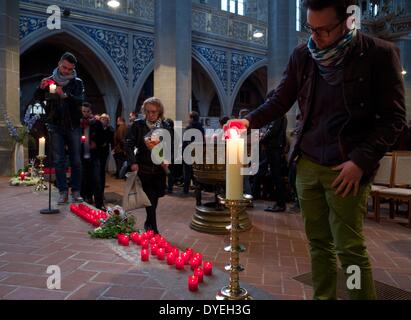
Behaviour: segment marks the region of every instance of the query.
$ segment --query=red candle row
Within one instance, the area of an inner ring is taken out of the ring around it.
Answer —
[[[147,231],[146,233],[140,234],[136,232],[132,233],[128,236],[123,234],[118,234],[118,244],[125,246],[129,246],[130,240],[134,243],[142,247],[141,254],[141,261],[145,262],[150,260],[150,252],[152,256],[157,256],[157,259],[161,261],[166,260],[167,264],[171,266],[174,264],[177,270],[184,270],[185,265],[190,265],[190,267],[195,273],[188,278],[188,289],[191,291],[197,291],[199,283],[203,282],[203,275],[211,276],[213,267],[211,262],[203,262],[203,258],[201,253],[195,253],[193,249],[187,248],[185,252],[180,253],[178,248],[174,247],[160,235],[156,235],[151,231]]]
[[[83,204],[79,204],[78,206],[74,204],[71,204],[70,207],[71,212],[72,212],[81,218],[94,226],[99,227],[101,224],[101,219],[103,220],[107,219],[107,215],[104,211],[100,210],[95,210]]]

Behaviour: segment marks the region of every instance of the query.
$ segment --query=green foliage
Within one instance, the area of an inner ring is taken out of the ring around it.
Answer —
[[[116,238],[119,233],[128,234],[139,231],[134,228],[135,220],[133,216],[129,215],[127,218],[123,219],[117,214],[114,214],[105,221],[101,227],[99,227],[92,231],[89,231],[89,233],[92,238],[107,239],[111,239]]]

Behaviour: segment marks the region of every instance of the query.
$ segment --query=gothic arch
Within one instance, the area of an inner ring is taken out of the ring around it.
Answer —
[[[137,104],[141,91],[142,90],[145,83],[150,76],[153,71],[154,73],[154,66],[155,62],[151,61],[146,67],[140,75],[136,84],[133,89],[133,91],[130,106],[134,109],[129,111],[133,111]]]
[[[236,84],[230,97],[229,106],[230,114],[231,114],[235,100],[242,86],[247,79],[251,75],[260,68],[269,66],[268,65],[268,59],[264,59],[259,61],[254,64],[248,69],[247,69]]]
[[[61,34],[66,34],[82,44],[84,46],[92,52],[106,69],[118,92],[122,101],[126,103],[127,100],[126,85],[121,74],[116,66],[106,52],[90,37],[70,23],[62,22],[62,28],[57,30],[50,30],[45,27],[32,32],[20,41],[20,55],[22,55],[34,45],[48,38]],[[91,72],[95,71],[95,67],[92,63],[83,65]],[[101,92],[105,92],[104,88],[100,88]]]
[[[209,77],[213,83],[213,84],[216,89],[218,98],[219,98],[223,114],[228,114],[227,101],[227,96],[223,87],[216,73],[210,65],[200,54],[193,50],[193,52],[192,56],[199,64],[203,69]]]

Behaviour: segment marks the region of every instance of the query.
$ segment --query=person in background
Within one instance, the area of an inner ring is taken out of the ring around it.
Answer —
[[[296,164],[298,195],[306,233],[310,246],[314,300],[337,299],[337,255],[344,273],[352,273],[349,267],[357,266],[360,283],[356,288],[348,290],[349,299],[376,299],[371,263],[366,249],[363,231],[363,223],[372,181],[381,159],[398,138],[406,123],[405,90],[399,51],[392,43],[365,35],[356,28],[348,9],[358,2],[354,0],[303,0],[304,5],[307,10],[306,30],[312,34],[307,43],[299,45],[292,54],[283,77],[273,95],[261,106],[241,120],[236,120],[249,129],[260,128],[266,124],[282,117],[289,111],[297,100],[302,116],[302,127],[291,158]]]
[[[102,123],[93,116],[91,103],[83,102],[82,109],[83,118],[81,119],[82,137],[81,159],[82,161],[82,178],[81,195],[88,203],[92,204],[94,199],[95,207],[102,210],[106,210],[103,201],[103,197],[104,189],[101,182],[101,162],[100,162],[104,140]]]
[[[127,131],[127,126],[124,118],[122,117],[118,117],[117,120],[117,127],[114,134],[114,143],[113,156],[115,160],[116,164],[116,175],[115,175],[117,179],[120,179],[120,171],[123,165],[126,160],[126,152],[124,144]]]
[[[102,124],[102,141],[103,143],[101,148],[100,159],[100,179],[103,190],[104,191],[106,183],[106,167],[108,156],[109,158],[110,150],[114,150],[114,128],[110,124],[110,116],[105,113],[100,115],[99,119]]]
[[[168,163],[163,163],[159,165],[152,162],[151,151],[159,141],[152,138],[152,134],[155,129],[162,129],[171,130],[165,120],[164,122],[164,106],[160,99],[153,97],[144,101],[141,111],[145,119],[139,119],[133,122],[126,139],[127,160],[130,165],[131,171],[137,172],[142,184],[142,188],[151,202],[151,206],[146,208],[146,220],[144,224],[145,230],[152,230],[157,234],[159,233],[157,224],[156,211],[159,199],[165,195],[166,183],[166,171],[168,171]],[[133,152],[137,148],[137,153]]]
[[[283,169],[286,164],[285,154],[284,153],[286,145],[286,140],[287,118],[284,116],[279,119],[272,122],[269,126],[265,134],[260,141],[264,146],[270,171],[270,175],[274,185],[277,197],[276,205],[266,208],[265,211],[272,212],[284,212],[286,209],[286,187],[283,175]]]
[[[193,129],[195,129],[200,130],[204,138],[205,131],[200,121],[199,122],[200,118],[198,112],[194,111],[192,111],[189,115],[189,123],[185,129],[186,130]],[[184,183],[183,192],[186,196],[189,192],[189,190],[193,176],[192,165],[189,165],[184,162],[183,163],[183,167]],[[183,141],[183,152],[186,147],[192,142],[194,138],[193,138],[191,142],[189,141]]]
[[[52,109],[46,107],[48,129],[52,137],[52,156],[56,172],[56,184],[59,191],[58,205],[65,205],[68,201],[68,188],[66,172],[67,163],[66,154],[66,148],[67,146],[70,161],[71,171],[71,180],[72,202],[82,202],[83,200],[80,195],[81,181],[80,137],[81,137],[80,119],[82,118],[81,107],[84,100],[85,93],[83,81],[77,77],[76,69],[77,59],[73,54],[66,52],[60,59],[56,68],[51,76],[42,80],[39,87],[34,94],[36,100],[45,101],[45,96],[51,84],[57,84],[56,93],[58,96],[58,100]]]

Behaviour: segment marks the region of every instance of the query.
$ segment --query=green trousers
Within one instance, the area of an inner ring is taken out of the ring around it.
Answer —
[[[339,171],[333,171],[331,167],[321,166],[303,157],[297,162],[297,172],[296,185],[304,222],[306,234],[309,241],[310,247],[314,293],[314,299],[324,300],[329,299],[336,299],[337,275],[337,255],[340,261],[342,269],[346,272],[348,267],[353,266],[359,270],[361,286],[353,286],[346,285],[350,299],[364,300],[376,298],[371,266],[364,243],[364,238],[362,233],[364,217],[367,211],[367,200],[371,188],[370,184],[362,185],[357,196],[350,195],[345,198],[335,194],[336,189],[330,186],[338,175]],[[346,275],[348,282],[352,279],[351,267]]]

